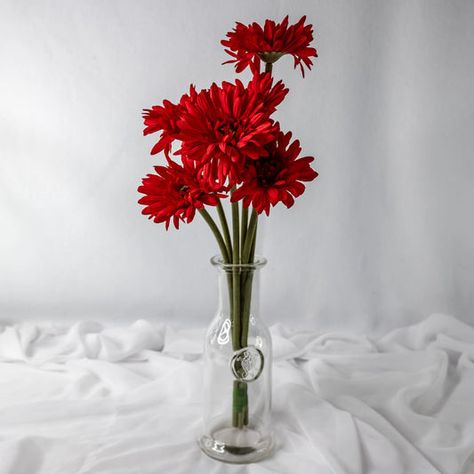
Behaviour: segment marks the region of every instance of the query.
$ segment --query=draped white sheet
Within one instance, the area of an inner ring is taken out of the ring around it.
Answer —
[[[201,345],[203,330],[180,330],[140,320],[128,327],[105,327],[95,322],[82,322],[68,328],[52,325],[20,324],[0,329],[0,474],[126,474],[187,473],[390,474],[474,474],[474,329],[449,316],[433,315],[420,324],[399,329],[377,339],[364,336],[291,332],[280,325],[272,326],[275,350],[274,373],[274,423],[277,445],[274,454],[267,460],[247,466],[235,466],[218,463],[201,454],[195,442],[200,421]]]

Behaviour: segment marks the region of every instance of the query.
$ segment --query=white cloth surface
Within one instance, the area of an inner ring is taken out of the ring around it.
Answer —
[[[474,474],[474,328],[449,316],[432,315],[420,324],[398,329],[378,339],[360,335],[323,334],[291,331],[281,325],[271,327],[274,342],[273,413],[276,447],[270,458],[251,465],[228,465],[209,459],[201,453],[195,441],[200,425],[201,379],[202,362],[200,355],[204,330],[182,330],[141,320],[128,327],[106,327],[94,322],[82,322],[71,326],[22,324],[0,328],[0,474],[223,474],[269,473],[308,474]]]

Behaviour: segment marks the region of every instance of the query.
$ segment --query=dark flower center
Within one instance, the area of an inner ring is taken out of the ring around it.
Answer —
[[[277,180],[279,174],[282,168],[282,162],[277,155],[271,154],[267,157],[262,157],[255,161],[256,173],[257,177],[257,181],[259,185],[265,187],[272,186]]]
[[[178,193],[179,193],[181,197],[185,198],[189,189],[189,186],[185,185],[178,185],[180,184],[176,185],[176,189]]]
[[[223,136],[229,136],[233,139],[237,131],[237,125],[235,121],[230,121],[228,122],[224,122],[219,124],[216,128],[217,131]]]

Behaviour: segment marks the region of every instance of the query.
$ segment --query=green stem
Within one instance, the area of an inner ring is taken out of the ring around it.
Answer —
[[[232,422],[233,426],[242,429],[245,424],[246,418],[248,424],[248,402],[247,387],[247,383],[238,380],[234,380],[233,385],[233,399]]]
[[[232,274],[233,287],[232,296],[233,319],[232,324],[232,338],[234,351],[240,349],[241,318],[240,301],[240,273],[239,269],[234,267]],[[232,222],[233,230],[232,253],[232,261],[233,265],[238,265],[240,262],[240,247],[239,224],[239,206],[237,201],[232,204]],[[232,193],[235,189],[235,186],[232,191]]]
[[[243,287],[242,291],[244,296],[243,297],[242,322],[241,339],[241,343],[242,347],[246,347],[248,344],[249,316],[250,317],[251,302],[252,292],[253,273],[252,269],[247,275],[243,283]]]
[[[252,246],[255,238],[258,219],[258,215],[254,208],[252,212],[246,236],[242,258],[243,263],[248,263],[249,261]]]
[[[232,245],[230,235],[229,228],[226,216],[222,203],[221,199],[218,200],[217,210],[223,233],[223,236],[229,257],[232,255]],[[229,299],[231,302],[233,297],[232,276],[226,270],[227,283],[228,289]],[[230,308],[230,314],[231,322],[233,319],[233,309],[231,303]]]
[[[253,277],[253,270],[249,270],[245,275],[242,282],[242,317],[241,340],[242,347],[246,347],[248,344],[248,338],[249,322],[251,307]],[[253,263],[254,259],[257,235],[257,227],[258,221],[256,221],[254,235],[252,241],[248,263]]]
[[[201,215],[209,226],[215,237],[219,246],[224,262],[225,263],[229,263],[230,259],[225,243],[219,229],[210,214],[203,208],[198,210]]]
[[[232,246],[228,224],[224,209],[222,205],[221,199],[219,199],[218,202],[217,209],[223,233],[224,240],[227,248],[228,254],[229,256],[232,255]]]
[[[241,228],[241,256],[243,253],[243,249],[246,237],[248,222],[248,207],[245,207],[242,203],[242,207]]]
[[[232,254],[232,264],[239,264],[240,254],[240,247],[239,224],[239,206],[238,202],[234,202],[231,204],[232,208],[232,221],[233,231]],[[232,190],[232,194],[235,189],[235,186]]]
[[[267,62],[265,65],[265,72],[268,73],[272,74],[273,63],[271,63]]]
[[[255,232],[249,258],[249,263],[253,263],[254,261],[256,246],[257,237],[258,225],[257,227],[258,222],[257,222],[255,230]]]

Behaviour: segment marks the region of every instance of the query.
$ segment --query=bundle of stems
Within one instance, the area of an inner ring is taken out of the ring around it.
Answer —
[[[219,201],[217,208],[222,231],[208,212],[204,208],[199,211],[213,232],[219,246],[224,264],[228,265],[225,269],[227,275],[232,341],[233,350],[237,351],[247,346],[252,293],[253,267],[245,266],[254,262],[258,217],[257,212],[253,208],[249,219],[249,209],[243,206],[240,210],[238,202],[232,203],[232,240],[230,234],[229,225],[221,202]],[[232,414],[232,426],[242,428],[248,425],[248,392],[247,382],[235,379],[233,383]]]

